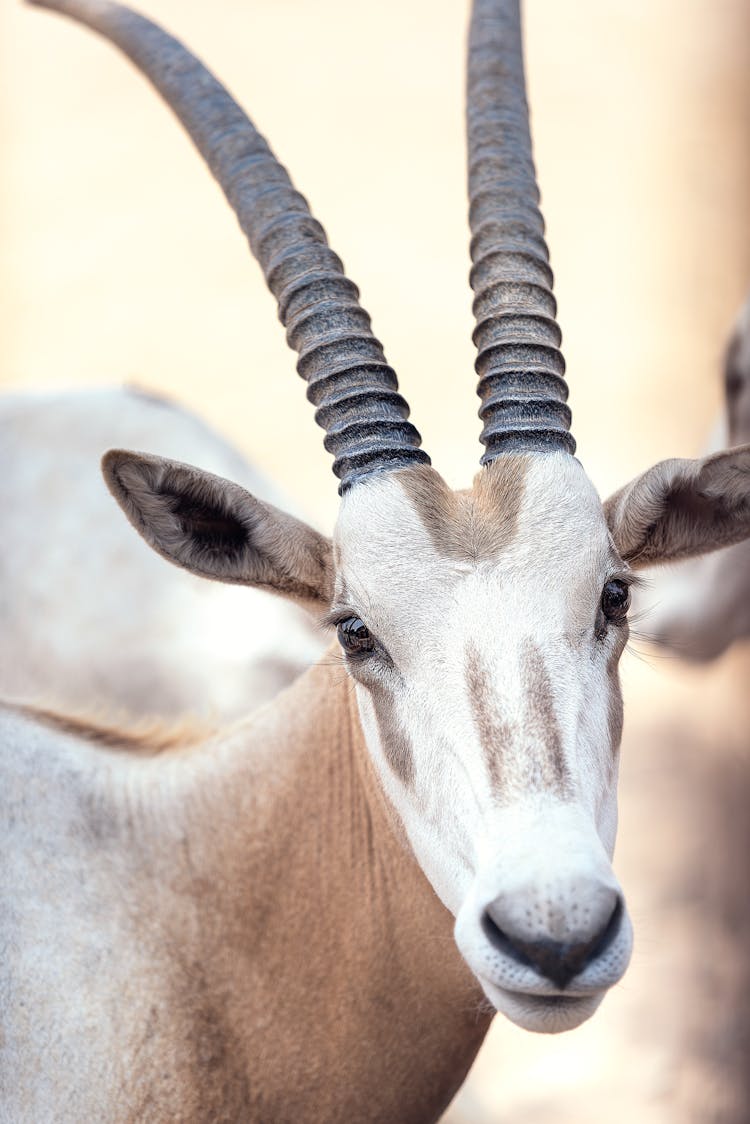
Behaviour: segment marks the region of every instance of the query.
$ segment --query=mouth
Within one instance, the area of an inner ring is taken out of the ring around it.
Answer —
[[[485,993],[496,1009],[521,1028],[538,1033],[559,1033],[576,1028],[592,1016],[604,997],[605,990],[584,995],[564,994],[534,994],[502,988],[483,978],[481,982]]]

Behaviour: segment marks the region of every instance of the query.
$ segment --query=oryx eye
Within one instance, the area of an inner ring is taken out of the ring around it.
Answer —
[[[726,392],[729,398],[734,398],[738,396],[742,388],[743,379],[739,371],[731,369],[726,374],[725,384]]]
[[[352,655],[364,654],[373,650],[375,645],[373,637],[362,620],[356,617],[350,617],[339,623],[337,629],[338,640],[345,652]]]
[[[626,582],[618,579],[613,579],[605,584],[601,598],[601,606],[604,616],[609,620],[617,622],[624,620],[630,605],[630,589]]]

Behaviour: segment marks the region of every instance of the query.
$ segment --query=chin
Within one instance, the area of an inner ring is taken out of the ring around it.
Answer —
[[[604,991],[590,995],[580,996],[559,994],[547,995],[530,994],[506,990],[484,980],[482,985],[486,995],[496,1009],[521,1028],[535,1033],[554,1034],[574,1029],[590,1018],[598,1008],[604,996]]]

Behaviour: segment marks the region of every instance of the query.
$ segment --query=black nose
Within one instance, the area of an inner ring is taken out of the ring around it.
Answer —
[[[588,939],[568,943],[549,939],[525,939],[515,934],[511,936],[500,927],[498,913],[494,902],[490,904],[483,915],[482,927],[490,943],[500,952],[527,967],[531,967],[562,990],[585,968],[603,954],[615,939],[620,928],[623,912],[623,903],[619,894],[607,923]]]

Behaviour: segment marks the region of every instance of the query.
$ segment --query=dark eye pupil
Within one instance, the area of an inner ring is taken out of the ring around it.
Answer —
[[[337,630],[340,644],[347,652],[354,654],[370,651],[374,648],[373,638],[363,621],[359,618],[351,617],[340,623]]]
[[[622,619],[627,612],[630,602],[630,593],[628,585],[620,580],[613,580],[606,583],[603,589],[601,603],[604,614],[610,619]]]

